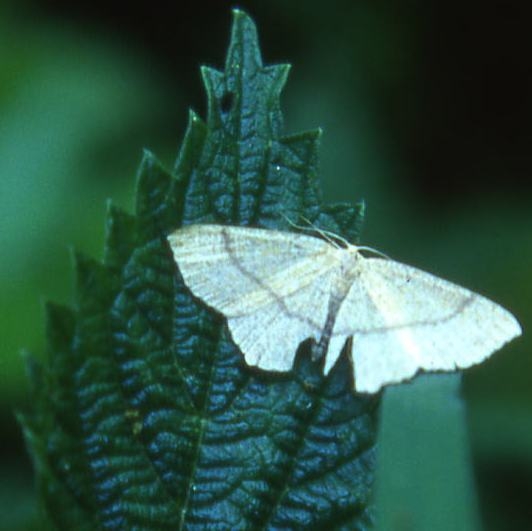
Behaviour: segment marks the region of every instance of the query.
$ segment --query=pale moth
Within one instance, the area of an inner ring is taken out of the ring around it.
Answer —
[[[355,387],[358,392],[375,393],[383,386],[413,377],[419,371],[450,371],[479,363],[521,333],[520,325],[511,313],[493,302],[466,289],[410,266],[386,258],[362,256],[361,249],[338,238],[320,238],[299,233],[220,225],[190,225],[175,231],[168,238],[177,265],[186,285],[195,296],[225,316],[232,338],[243,354],[248,365],[271,371],[287,371],[291,369],[299,344],[310,337],[314,339],[313,358],[324,358],[325,375],[332,369],[349,337]]]

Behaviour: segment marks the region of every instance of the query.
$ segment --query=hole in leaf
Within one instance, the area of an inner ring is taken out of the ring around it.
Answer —
[[[226,91],[228,92],[225,92],[221,99],[220,104],[221,111],[224,113],[228,113],[231,109],[233,105],[234,97],[232,92]]]

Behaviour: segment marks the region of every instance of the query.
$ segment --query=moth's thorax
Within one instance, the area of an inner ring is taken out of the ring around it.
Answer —
[[[363,257],[356,246],[351,245],[345,248],[338,249],[340,265],[339,266],[339,277],[342,283],[346,283],[346,285],[351,285],[360,274],[362,267]]]

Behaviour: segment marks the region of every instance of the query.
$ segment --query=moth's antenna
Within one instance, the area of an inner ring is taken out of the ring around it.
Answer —
[[[299,226],[294,222],[287,216],[283,213],[281,213],[282,217],[293,227],[302,230],[309,230],[308,227]]]
[[[282,214],[289,224],[295,228],[305,231],[310,231],[317,232],[321,236],[329,243],[335,247],[340,249],[340,247],[335,239],[342,241],[343,244],[350,245],[344,239],[333,233],[319,228],[315,226],[312,222],[305,217],[300,215],[301,219],[309,225],[309,227],[300,226],[291,221],[288,217]]]
[[[365,251],[373,253],[381,257],[390,260],[392,259],[387,255],[371,247],[365,246],[357,246],[357,249],[361,251]]]
[[[289,219],[286,215],[282,214],[282,215],[289,224],[295,228],[305,231],[312,231],[316,232],[332,245],[337,248],[341,248],[336,241],[343,243],[345,247],[352,247],[353,245],[344,238],[330,231],[318,228],[309,219],[302,215],[300,215],[302,220],[310,226],[307,227],[298,225]],[[356,245],[357,250],[369,252],[386,259],[390,260],[392,258],[378,250],[368,246],[360,246]]]
[[[300,215],[301,219],[310,225],[312,228],[314,230],[324,237],[326,240],[338,247],[336,243],[331,242],[331,239],[340,241],[347,247],[352,246],[352,244],[342,237],[332,232],[316,227],[312,222],[302,215]]]

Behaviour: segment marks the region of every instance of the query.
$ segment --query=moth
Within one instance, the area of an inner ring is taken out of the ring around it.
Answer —
[[[176,231],[168,237],[175,261],[186,285],[195,296],[224,316],[233,340],[243,354],[248,365],[271,371],[287,371],[291,369],[299,344],[310,337],[314,340],[313,357],[324,358],[323,369],[326,375],[334,366],[348,338],[356,392],[376,393],[384,386],[411,378],[419,371],[452,371],[479,363],[521,333],[521,326],[510,312],[485,297],[413,267],[386,258],[362,255],[362,248],[335,237],[322,238],[304,234],[255,228],[215,225],[189,225]]]

